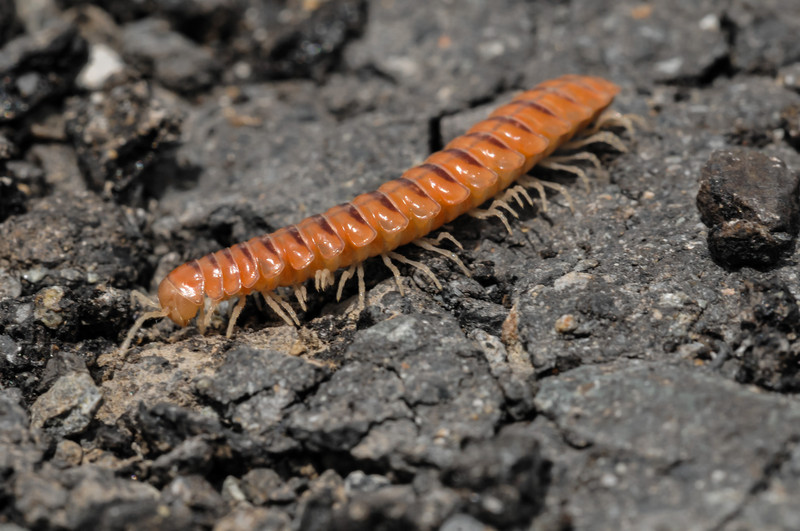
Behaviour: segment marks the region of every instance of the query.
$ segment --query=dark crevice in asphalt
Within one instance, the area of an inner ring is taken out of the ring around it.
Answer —
[[[720,28],[725,38],[727,49],[725,54],[715,59],[713,62],[700,72],[694,75],[671,78],[660,83],[667,86],[674,86],[684,88],[706,88],[711,86],[717,78],[731,78],[738,73],[738,69],[734,65],[732,61],[732,56],[736,40],[738,29],[734,21],[725,14],[720,19]]]

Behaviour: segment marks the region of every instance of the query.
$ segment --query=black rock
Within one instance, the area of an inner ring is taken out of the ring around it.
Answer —
[[[366,2],[362,0],[342,0],[335,2],[324,2],[305,18],[301,17],[293,24],[276,23],[279,19],[272,17],[265,20],[271,27],[265,42],[261,43],[256,52],[256,69],[262,71],[263,75],[272,78],[307,77],[320,78],[337,64],[345,44],[360,33],[366,21]]]
[[[798,188],[800,181],[780,159],[742,148],[714,152],[702,170],[697,202],[702,221],[709,227],[708,244],[712,257],[720,263],[731,267],[746,266],[762,267],[772,265],[793,248],[798,229]]]
[[[23,35],[7,43],[0,51],[0,123],[12,121],[26,115],[44,101],[51,100],[67,93],[72,89],[75,78],[87,60],[88,55],[86,42],[79,34],[75,25],[68,23],[60,23],[30,35]]]

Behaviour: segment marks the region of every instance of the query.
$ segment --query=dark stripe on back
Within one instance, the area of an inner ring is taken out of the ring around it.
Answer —
[[[567,83],[579,86],[599,96],[602,96],[597,90],[590,85],[585,83],[579,79],[568,79]]]
[[[455,183],[460,184],[460,182],[449,174],[449,173],[439,166],[434,164],[428,163],[421,164],[418,168],[423,168],[434,173],[438,176],[447,181]]]
[[[345,203],[349,215],[361,224],[368,225],[367,221],[365,219],[355,206],[350,203]]]
[[[206,257],[209,261],[211,263],[212,267],[216,269],[220,269],[220,266],[216,258],[213,253],[212,254],[208,254]]]
[[[512,102],[513,103],[517,103],[534,109],[550,116],[558,118],[558,116],[552,111],[543,105],[537,102],[524,99],[519,99]]]
[[[251,264],[255,264],[255,260],[246,242],[245,242],[238,244],[238,246],[245,257]]]
[[[306,243],[296,226],[297,225],[292,225],[287,227],[287,231],[296,241],[300,245],[304,247],[308,248]]]
[[[536,91],[550,93],[555,95],[572,103],[577,104],[579,103],[568,94],[565,93],[560,90],[559,91],[560,87],[535,87],[531,91]]]
[[[338,237],[338,235],[325,217],[319,214],[312,216],[312,217],[322,229],[331,235]]]
[[[369,194],[380,202],[382,206],[386,207],[386,208],[402,214],[396,206],[390,199],[390,198],[380,191],[376,191]]]
[[[442,151],[446,153],[450,154],[459,159],[464,161],[469,164],[471,164],[485,169],[489,169],[488,168],[467,151],[459,148],[453,148]]]
[[[259,236],[259,240],[266,249],[271,253],[279,256],[277,251],[274,245],[271,240],[270,236],[268,234],[260,237]]]
[[[189,262],[190,266],[202,277],[202,268],[197,260],[192,260],[194,261]]]
[[[488,120],[497,121],[505,123],[509,123],[529,133],[534,133],[534,131],[528,126],[519,120],[515,118],[507,116],[496,116],[488,119]]]
[[[431,199],[429,195],[418,185],[415,182],[403,177],[401,177],[395,180],[401,182],[413,190],[418,194],[424,197],[427,197]]]
[[[491,134],[484,132],[473,132],[464,136],[471,137],[476,137],[486,141],[495,146],[505,149],[513,151],[508,145],[501,140]]]

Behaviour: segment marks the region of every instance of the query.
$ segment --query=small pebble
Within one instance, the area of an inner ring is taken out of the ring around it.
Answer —
[[[557,333],[561,334],[565,334],[574,332],[578,328],[578,323],[574,315],[570,314],[564,314],[557,319],[555,323],[555,329]]]

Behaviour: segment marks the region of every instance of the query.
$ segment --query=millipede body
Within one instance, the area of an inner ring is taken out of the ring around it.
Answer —
[[[382,255],[386,258],[394,249],[419,239],[497,195],[595,120],[610,104],[620,88],[612,83],[596,77],[567,75],[541,84],[517,96],[420,164],[405,171],[399,178],[386,182],[375,191],[359,195],[352,200],[289,226],[188,262],[176,268],[163,279],[158,290],[159,310],[143,317],[165,316],[183,327],[202,310],[207,297],[213,306],[225,299],[241,297],[235,316],[240,312],[246,295],[257,292],[267,295],[280,286],[299,286],[310,278],[323,276],[323,287],[332,283],[332,273],[341,268],[352,268],[370,257]]]

